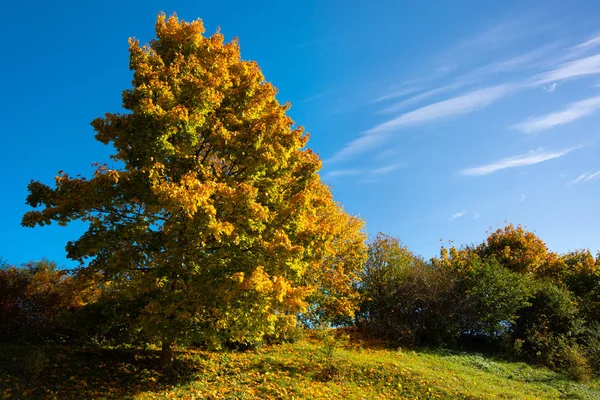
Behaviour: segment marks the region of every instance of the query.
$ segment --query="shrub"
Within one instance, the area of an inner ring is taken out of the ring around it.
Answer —
[[[69,271],[58,269],[54,262],[43,259],[39,261],[30,262],[21,268],[4,264],[0,269],[0,327],[0,338],[5,341],[19,341],[30,342],[59,339],[68,333],[62,323],[64,315],[80,308],[95,297],[96,293],[92,285],[88,285],[85,279],[79,279]]]
[[[522,309],[515,327],[514,338],[523,340],[522,355],[532,361],[540,362],[552,367],[559,367],[565,362],[564,355],[568,348],[575,345],[578,336],[583,330],[583,322],[578,313],[578,309],[569,291],[546,280],[535,283],[533,296],[528,301],[532,304]]]
[[[463,298],[458,290],[458,282],[453,271],[431,266],[412,253],[396,239],[380,234],[370,245],[368,258],[362,277],[361,289],[365,299],[362,305],[359,321],[365,326],[381,337],[414,345],[427,344],[441,345],[454,342],[460,333],[462,314]]]
[[[471,335],[483,335],[489,337],[499,336],[511,330],[521,309],[529,305],[527,301],[531,293],[529,280],[521,274],[515,273],[500,265],[495,259],[473,263],[472,267],[467,270],[461,285],[466,297],[466,311],[464,332]]]
[[[581,336],[580,341],[582,345],[582,350],[585,354],[590,365],[591,369],[596,376],[600,376],[600,322],[592,322],[586,326]]]
[[[592,375],[592,371],[588,360],[586,357],[585,352],[578,344],[563,346],[560,356],[561,360],[561,369],[574,379],[578,381],[588,381]]]

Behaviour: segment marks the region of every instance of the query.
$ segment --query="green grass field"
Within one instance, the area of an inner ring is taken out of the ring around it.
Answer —
[[[96,399],[109,398],[161,399],[166,398],[197,399],[427,399],[600,399],[600,380],[578,383],[561,374],[526,364],[495,360],[478,354],[443,351],[388,349],[358,341],[339,342],[311,337],[292,344],[269,346],[247,352],[186,350],[178,353],[177,375],[167,378],[156,371],[158,355],[157,351],[97,350],[55,346],[44,347],[0,346],[0,398]]]

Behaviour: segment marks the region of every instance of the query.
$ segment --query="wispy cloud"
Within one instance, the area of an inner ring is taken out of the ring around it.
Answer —
[[[474,91],[442,101],[428,105],[412,111],[403,114],[389,121],[379,124],[365,132],[372,134],[391,131],[406,126],[427,123],[442,118],[465,114],[472,112],[485,107],[506,95],[512,91],[514,87],[510,85],[499,85]]]
[[[566,54],[559,58],[557,62],[562,62],[578,58],[596,47],[600,46],[600,35],[595,35],[584,41],[570,47],[566,50]]]
[[[383,136],[379,135],[364,135],[346,144],[342,149],[338,151],[331,157],[324,162],[327,163],[332,163],[342,161],[360,153],[377,148],[377,147],[387,139]]]
[[[463,211],[456,213],[452,215],[449,219],[451,221],[464,216],[466,213],[466,211]]]
[[[381,107],[378,114],[393,114],[389,119],[378,123],[362,132],[333,155],[327,162],[338,162],[377,148],[389,139],[392,133],[404,128],[417,126],[447,118],[463,116],[488,107],[499,100],[522,90],[540,88],[549,92],[555,91],[563,81],[600,74],[600,54],[587,54],[600,48],[600,35],[593,36],[567,48],[563,42],[553,42],[503,60],[499,59],[476,67],[443,82],[434,77],[446,74],[457,66],[457,54],[463,54],[467,63],[477,62],[477,58],[472,55],[475,49],[485,49],[488,54],[495,56],[500,48],[509,43],[515,44],[524,37],[532,37],[557,27],[546,24],[532,26],[532,18],[524,18],[506,21],[494,26],[484,33],[450,48],[446,53],[444,64],[454,66],[450,69],[431,70],[429,75],[421,79],[405,82],[371,102],[380,103],[392,99],[400,99]],[[526,133],[537,132],[574,121],[590,114],[600,107],[600,101],[589,99],[568,105],[565,109],[545,115],[533,117],[528,120],[512,126]],[[522,76],[523,71],[531,71],[529,78]],[[447,97],[440,100],[436,97],[442,95]],[[491,82],[503,82],[503,84],[491,84]],[[412,110],[407,108],[418,106]]]
[[[319,93],[309,97],[303,99],[296,102],[296,104],[305,103],[311,102],[317,100],[324,98],[330,95],[330,93],[328,92],[322,92],[324,93]]]
[[[329,178],[334,178],[352,176],[359,176],[363,178],[370,179],[374,179],[391,173],[405,166],[405,163],[393,163],[385,166],[369,169],[339,169],[330,171],[325,175]]]
[[[600,74],[600,54],[599,54],[588,57],[579,59],[561,64],[551,70],[538,75],[532,78],[532,83],[534,86],[541,85],[563,80],[589,75]]]
[[[456,90],[482,82],[488,76],[510,71],[513,72],[518,70],[529,69],[539,65],[538,60],[552,49],[556,48],[556,44],[551,44],[530,51],[520,55],[505,60],[493,62],[474,69],[473,70],[458,77],[452,83],[425,91],[381,110],[377,112],[383,114],[395,112],[414,104],[417,104],[427,99],[444,93]],[[399,92],[404,96],[410,93]],[[392,98],[389,96],[384,96],[379,99],[386,98]]]
[[[463,41],[450,50],[461,50],[471,51],[475,49],[482,51],[496,51],[501,48],[506,47],[524,39],[536,36],[548,31],[555,24],[540,23],[538,15],[526,13],[516,17],[502,20],[490,26],[485,30]]]
[[[479,213],[475,212],[474,211],[473,218],[474,219],[479,219],[481,215]]]
[[[519,202],[523,202],[526,198],[526,196],[527,195],[523,194],[519,197]]]
[[[377,103],[396,98],[401,97],[408,96],[406,95],[412,94],[420,90],[420,88],[418,87],[409,87],[403,89],[395,90],[391,92],[381,96],[371,101],[371,103]]]
[[[460,175],[473,176],[487,175],[504,169],[527,166],[536,164],[561,157],[584,146],[577,146],[558,151],[548,152],[540,149],[516,156],[502,159],[489,164],[465,169],[459,171]]]
[[[386,140],[385,134],[404,127],[428,123],[442,118],[456,116],[470,113],[485,107],[505,96],[516,88],[511,85],[499,85],[474,91],[439,102],[425,106],[403,114],[389,121],[379,124],[372,128],[362,133],[360,137],[348,143],[340,150],[327,160],[328,163],[341,161],[360,153],[377,147]]]
[[[329,171],[326,175],[326,176],[331,178],[347,176],[353,176],[360,175],[364,173],[364,171],[359,169],[337,169],[339,170],[335,170]]]
[[[600,109],[600,96],[573,103],[569,105],[561,111],[551,113],[537,117],[531,118],[527,121],[513,125],[512,127],[521,131],[527,134],[543,131],[551,128],[569,123],[589,115]]]
[[[397,170],[403,167],[404,167],[405,164],[397,163],[398,164],[393,164],[371,170],[370,173],[374,175],[383,175],[388,174]]]
[[[377,159],[383,160],[391,158],[399,155],[400,151],[396,148],[388,148],[383,150],[378,154],[374,157]]]
[[[386,114],[395,112],[405,108],[414,104],[417,104],[432,97],[451,91],[459,89],[467,85],[470,82],[464,81],[460,81],[450,84],[446,85],[433,89],[426,91],[394,104],[377,112],[380,114]]]
[[[600,179],[600,171],[596,171],[598,172],[590,173],[585,173],[581,175],[574,180],[570,182],[570,184],[574,184],[587,182],[591,180]]]
[[[590,39],[587,40],[572,47],[573,50],[587,50],[600,46],[600,35],[596,35]]]

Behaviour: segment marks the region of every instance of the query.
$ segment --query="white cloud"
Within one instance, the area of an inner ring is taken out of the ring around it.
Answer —
[[[526,198],[526,196],[527,195],[523,194],[519,197],[519,202],[523,202]]]
[[[567,79],[589,75],[598,74],[600,73],[600,54],[564,63],[549,71],[538,75],[533,78],[533,85],[539,85]]]
[[[371,103],[376,103],[392,99],[394,98],[403,97],[416,92],[420,90],[419,87],[411,87],[407,88],[393,91],[385,95],[383,95],[371,101]]]
[[[377,113],[383,114],[392,113],[398,111],[411,105],[416,104],[431,97],[450,91],[459,89],[467,85],[470,82],[464,81],[459,81],[451,84],[432,89],[419,94],[397,103],[391,106],[381,110]]]
[[[540,149],[520,155],[499,160],[486,165],[464,169],[459,171],[460,174],[468,176],[474,176],[487,175],[497,171],[510,168],[527,166],[536,164],[553,159],[559,158],[583,146],[578,146],[554,152],[546,152]]]
[[[600,171],[596,171],[598,172],[590,173],[585,173],[581,175],[574,180],[569,183],[571,184],[575,184],[580,183],[587,182],[591,180],[600,179]]]
[[[330,95],[330,93],[328,92],[322,92],[324,93],[319,93],[315,95],[305,98],[297,102],[297,104],[306,103],[321,99],[326,97]]]
[[[389,121],[379,124],[365,132],[369,134],[373,134],[391,131],[405,126],[426,123],[442,118],[469,113],[485,107],[508,94],[514,89],[514,85],[500,85],[477,90],[458,96],[422,107],[416,110],[405,113]]]
[[[466,213],[466,211],[463,211],[456,213],[452,215],[449,219],[451,221],[464,216]]]
[[[405,165],[403,164],[392,164],[390,165],[374,169],[370,171],[371,174],[376,175],[382,175],[390,173],[395,171],[403,167]]]
[[[346,144],[342,149],[338,151],[330,158],[325,161],[325,163],[331,163],[341,161],[363,152],[369,150],[376,148],[386,139],[384,136],[378,135],[380,136],[372,135],[368,136],[364,135]]]
[[[334,170],[327,173],[327,177],[334,178],[334,177],[351,176],[360,175],[365,171],[358,169],[337,169],[339,170]]]
[[[480,214],[476,212],[474,212],[473,219],[477,219],[480,218]]]
[[[394,163],[381,167],[370,169],[339,169],[330,171],[325,175],[329,178],[332,178],[350,176],[359,176],[363,177],[367,179],[373,179],[393,172],[405,166],[405,164],[401,163]]]
[[[512,127],[521,131],[527,134],[546,130],[558,126],[563,125],[592,114],[600,108],[600,96],[573,103],[569,105],[561,111],[551,113],[537,117],[531,118],[527,121],[513,125]]]
[[[368,150],[374,149],[386,140],[385,134],[397,129],[407,126],[412,126],[431,122],[446,117],[450,117],[469,113],[485,107],[506,95],[516,88],[512,85],[501,85],[477,90],[446,100],[425,106],[416,110],[402,114],[396,118],[376,126],[366,131],[358,138],[348,143],[340,150],[334,154],[331,158],[326,161],[328,163],[341,161],[350,157]]]
[[[600,46],[600,36],[597,35],[585,41],[571,47],[567,49],[566,54],[558,60],[560,62],[573,59],[581,56],[591,50],[599,46]]]
[[[600,36],[596,36],[584,42],[572,47],[572,49],[586,49],[593,48],[599,46],[600,46]]]
[[[515,92],[529,88],[540,88],[552,93],[566,80],[600,74],[600,54],[588,54],[600,48],[600,34],[570,47],[565,47],[559,42],[550,43],[514,57],[485,64],[459,75],[455,78],[432,87],[430,83],[454,68],[457,58],[472,65],[479,60],[473,53],[475,49],[484,48],[489,52],[493,53],[504,44],[512,42],[556,28],[547,24],[540,26],[531,23],[532,18],[521,18],[494,26],[485,33],[451,48],[442,64],[454,66],[431,71],[428,75],[420,79],[406,82],[393,88],[389,92],[371,102],[375,103],[402,97],[399,101],[382,108],[379,113],[395,113],[393,118],[382,122],[360,133],[358,137],[347,143],[326,162],[339,162],[379,147],[388,140],[392,132],[404,128],[423,124],[454,116],[463,116],[486,107]],[[527,133],[540,131],[570,122],[590,114],[596,110],[596,102],[585,102],[573,103],[563,110],[534,118],[512,126]],[[538,70],[537,74],[532,73],[529,78],[513,75],[514,81],[503,84],[472,89],[474,85],[490,84],[491,79],[498,81],[499,74],[522,72],[528,70]],[[440,101],[432,102],[432,98],[466,88],[472,88],[465,92]],[[430,102],[415,109],[398,114],[403,109],[423,102]]]

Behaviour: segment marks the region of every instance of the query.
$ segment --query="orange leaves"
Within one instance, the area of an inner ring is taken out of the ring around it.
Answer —
[[[548,260],[549,255],[547,247],[544,242],[531,232],[527,231],[520,225],[516,227],[512,223],[503,228],[491,233],[481,247],[481,252],[484,257],[494,257],[502,264],[509,269],[515,272],[530,273],[535,274],[541,269]]]

